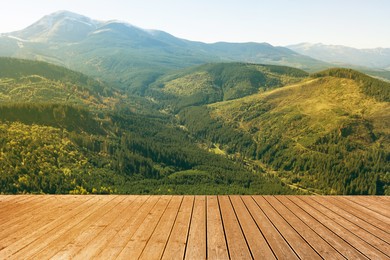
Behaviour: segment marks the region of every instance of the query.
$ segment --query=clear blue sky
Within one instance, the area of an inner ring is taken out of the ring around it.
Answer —
[[[5,0],[0,3],[0,32],[8,32],[23,29],[45,15],[60,10],[67,10],[100,20],[109,20],[113,19],[122,20],[145,29],[159,29],[185,39],[207,42],[227,41],[232,42],[266,42],[276,45],[285,45],[306,42],[344,45],[361,48],[385,47],[390,48],[390,0],[136,0]]]

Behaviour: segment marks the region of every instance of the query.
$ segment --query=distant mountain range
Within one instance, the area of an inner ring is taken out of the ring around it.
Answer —
[[[316,59],[335,64],[342,66],[351,65],[374,68],[377,69],[383,69],[390,70],[390,48],[361,49],[358,49],[340,45],[326,45],[319,43],[314,44],[310,43],[300,43],[300,44],[285,46],[288,48],[298,53],[312,57]]]
[[[349,66],[375,76],[390,79],[389,67],[390,49],[359,50],[342,46],[329,46],[318,44],[301,44],[284,47],[276,47],[266,43],[233,43],[221,42],[209,44],[181,39],[162,31],[156,30],[146,30],[121,21],[99,21],[67,11],[59,11],[46,16],[23,30],[0,34],[0,56],[32,59],[45,61],[83,72],[90,76],[101,78],[111,82],[115,82],[120,86],[137,91],[154,80],[159,76],[169,71],[210,62],[229,62],[233,61],[266,64],[283,65],[302,69],[309,72],[313,72],[336,66]]]
[[[97,21],[84,16],[66,11],[60,11],[44,17],[30,26],[20,31],[2,34],[0,38],[0,56],[6,56],[41,60],[65,66],[85,73],[91,76],[103,78],[110,81],[115,81],[122,85],[133,87],[138,87],[146,84],[167,71],[202,64],[209,62],[234,61],[283,65],[290,66],[310,71],[321,70],[331,65],[297,53],[287,48],[281,47],[275,47],[267,43],[226,43],[222,42],[210,44],[179,39],[165,32],[156,30],[147,30],[119,21]]]
[[[264,43],[219,43],[209,44],[180,39],[161,31],[143,29],[118,21],[97,21],[65,10],[47,16],[23,30],[0,35],[0,57],[0,75],[0,193],[70,193],[74,194],[101,193],[166,194],[289,194],[294,193],[357,194],[375,194],[390,195],[389,163],[390,153],[390,82],[370,77],[351,68],[379,77],[390,79],[387,49],[365,50],[309,44],[290,46],[293,50]],[[311,50],[317,59],[297,53]],[[320,69],[345,66],[350,68],[339,68]]]

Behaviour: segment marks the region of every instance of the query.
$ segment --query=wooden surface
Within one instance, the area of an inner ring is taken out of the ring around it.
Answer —
[[[0,259],[184,259],[371,259],[390,259],[390,197],[346,196],[167,196],[120,196],[26,195],[16,195],[12,196],[0,195]]]

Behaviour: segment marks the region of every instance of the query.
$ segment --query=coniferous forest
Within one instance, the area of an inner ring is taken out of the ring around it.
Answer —
[[[390,83],[350,69],[335,68],[309,73],[303,70],[286,66],[236,62],[197,63],[161,70],[156,67],[151,72],[135,66],[137,72],[122,71],[115,67],[109,67],[121,76],[116,79],[106,71],[99,77],[93,73],[88,75],[44,62],[0,57],[0,193],[10,194],[29,193],[73,194],[304,194],[390,194]]]

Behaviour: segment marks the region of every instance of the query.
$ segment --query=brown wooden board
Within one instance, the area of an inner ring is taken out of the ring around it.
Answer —
[[[294,230],[288,222],[282,218],[278,212],[271,206],[263,196],[254,196],[254,198],[257,203],[264,211],[269,219],[278,230],[287,242],[301,259],[321,259],[317,252],[306,242],[299,233]]]
[[[221,216],[218,199],[217,196],[208,196],[207,199],[207,255],[208,259],[229,259],[229,255],[226,241],[224,229]]]
[[[0,195],[0,259],[170,259],[323,259],[390,259],[390,221],[388,215],[389,198],[374,196],[244,196],[152,196],[132,195],[128,196],[106,195]]]
[[[330,211],[319,204],[314,202],[309,196],[302,196],[300,197],[292,197],[291,199],[295,203],[313,216],[319,221],[323,223],[336,234],[341,237],[350,244],[356,248],[366,256],[369,258],[378,259],[386,258],[385,255],[369,244],[362,238],[356,235],[350,230],[348,226],[344,226],[339,223],[341,219],[339,218],[332,218],[331,216],[327,216]]]
[[[228,196],[219,196],[218,198],[221,210],[222,218],[223,223],[226,236],[227,243],[230,256],[233,259],[252,259],[251,253],[249,249],[244,235],[234,209]]]
[[[254,200],[253,197],[245,196],[242,198],[245,204],[256,223],[257,227],[260,229],[271,249],[275,255],[279,259],[299,259],[295,253],[290,246],[279,232],[265,214],[264,212]]]
[[[187,244],[185,255],[185,258],[192,259],[206,259],[207,255],[206,241],[207,237],[206,230],[206,196],[196,196],[195,199],[191,221],[190,226]]]
[[[140,259],[146,259],[144,260],[153,259],[161,259],[163,253],[168,240],[177,217],[179,209],[181,205],[183,199],[182,195],[173,197],[155,229],[154,233],[152,235],[148,241],[141,255]]]
[[[354,206],[360,210],[362,209],[361,207],[365,208],[370,209],[370,210],[383,215],[389,218],[390,218],[390,201],[376,199],[372,200],[366,197],[360,196],[339,196],[340,198],[345,200],[356,205]],[[377,198],[379,197],[374,197]]]
[[[74,259],[92,259],[96,257],[106,246],[110,244],[110,242],[115,240],[121,230],[132,218],[141,207],[147,201],[149,197],[147,196],[137,196],[132,202],[127,204],[127,206],[119,213],[112,220],[105,228],[90,241],[74,256]],[[132,195],[128,197],[133,198]]]
[[[292,213],[303,221],[309,227],[321,237],[326,241],[346,258],[349,259],[368,259],[352,246],[345,241],[336,234],[329,230],[327,226],[322,223],[312,216],[307,212],[298,206],[289,199],[290,196],[277,196],[276,198],[286,206]]]
[[[119,229],[117,233],[114,237],[104,248],[96,257],[100,259],[113,259],[117,257],[122,251],[128,242],[139,227],[150,213],[152,209],[156,206],[161,197],[158,196],[152,196],[147,199],[137,211],[133,213],[132,217]]]
[[[230,196],[230,198],[236,213],[244,234],[245,236],[251,252],[254,259],[276,259],[276,258],[261,231],[257,226],[252,216],[246,207],[242,200],[241,196]]]
[[[283,219],[291,225],[294,230],[302,236],[302,237],[318,254],[327,259],[344,259],[344,257],[329,244],[302,221],[297,217],[287,208],[282,204],[274,197],[267,196],[266,199],[276,211],[280,214]]]
[[[142,253],[144,248],[151,236],[155,230],[160,220],[172,198],[172,196],[162,196],[155,206],[145,218],[141,225],[138,228],[118,256],[117,259],[138,259]]]
[[[166,246],[163,254],[162,258],[167,260],[172,259],[183,259],[186,247],[190,224],[193,209],[194,201],[194,196],[185,196],[178,212],[178,214]]]

